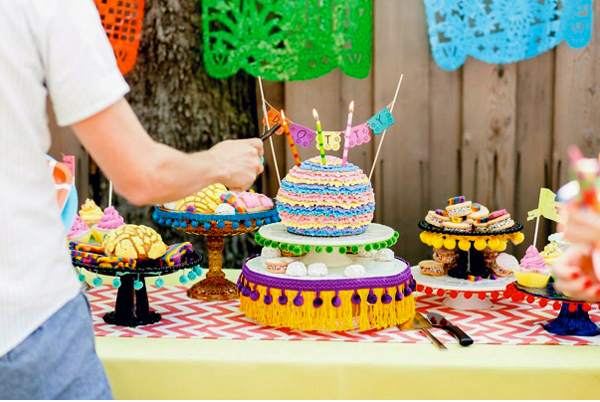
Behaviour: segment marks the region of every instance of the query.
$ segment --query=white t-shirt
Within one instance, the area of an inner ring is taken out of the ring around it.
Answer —
[[[0,0],[0,357],[14,348],[53,314],[78,294],[80,287],[70,261],[65,232],[61,223],[53,181],[44,156],[50,148],[50,136],[46,112],[47,94],[51,97],[59,125],[69,125],[88,118],[120,100],[130,90],[117,67],[115,58],[92,0]]]

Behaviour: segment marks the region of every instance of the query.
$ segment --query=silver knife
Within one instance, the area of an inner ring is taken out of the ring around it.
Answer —
[[[426,319],[420,312],[416,312],[415,317],[411,320],[401,325],[396,326],[401,330],[419,330],[423,332],[440,351],[444,351],[448,348],[427,329],[432,328],[431,322]]]

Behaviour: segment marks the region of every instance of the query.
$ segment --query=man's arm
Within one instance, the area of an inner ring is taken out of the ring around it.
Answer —
[[[140,123],[127,101],[121,98],[117,103],[90,117],[72,125],[76,135],[109,179],[113,181],[114,189],[135,205],[154,204],[177,200],[185,197],[212,183],[219,182],[233,189],[246,190],[264,169],[260,160],[263,153],[263,144],[258,138],[245,140],[224,141],[207,151],[186,154],[152,140]]]

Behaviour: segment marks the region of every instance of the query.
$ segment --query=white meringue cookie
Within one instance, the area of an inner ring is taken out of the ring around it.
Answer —
[[[308,273],[306,265],[301,262],[297,261],[288,265],[286,273],[286,275],[294,277],[303,277],[308,275]]]
[[[261,257],[265,258],[266,259],[279,258],[281,257],[281,253],[279,249],[278,248],[264,247],[263,247],[261,251]]]
[[[344,275],[349,278],[357,278],[364,277],[366,273],[365,267],[362,265],[356,264],[354,265],[350,265],[346,267],[344,271]]]
[[[323,277],[328,275],[328,269],[325,263],[313,263],[308,266],[308,276],[317,277]]]
[[[388,248],[386,249],[382,249],[376,252],[375,257],[375,261],[382,262],[391,262],[394,260],[395,256],[394,251]]]

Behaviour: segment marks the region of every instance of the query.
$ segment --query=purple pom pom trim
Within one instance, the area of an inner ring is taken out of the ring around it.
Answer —
[[[248,297],[250,295],[251,291],[249,287],[248,286],[244,286],[242,289],[242,295],[246,297]]]
[[[298,307],[299,307],[303,305],[304,303],[304,299],[301,294],[300,290],[295,298],[294,297],[293,304]]]
[[[367,303],[372,305],[376,303],[377,301],[377,296],[373,293],[373,289],[371,289],[369,294],[367,297]]]
[[[339,293],[337,290],[336,293],[334,297],[333,297],[331,302],[333,306],[337,308],[341,306],[341,299],[338,295]]]
[[[384,304],[390,304],[392,301],[392,297],[387,293],[385,293],[381,298],[381,302]]]
[[[286,305],[288,301],[288,297],[286,296],[284,291],[282,289],[281,294],[282,295],[278,297],[278,301],[280,305]]]
[[[402,292],[399,289],[399,287],[397,287],[397,291],[395,295],[395,299],[396,301],[400,301],[403,300],[404,296]]]
[[[360,304],[361,302],[361,298],[359,294],[355,291],[351,298],[352,303],[356,305]]]
[[[273,301],[273,297],[269,294],[268,294],[264,296],[263,300],[265,304],[270,305]]]
[[[314,308],[318,308],[322,306],[323,304],[323,299],[317,296],[314,300],[313,302],[313,306]]]
[[[404,296],[408,297],[409,296],[412,294],[413,290],[408,286],[406,286],[404,292]]]
[[[257,301],[259,298],[259,292],[255,290],[253,290],[250,294],[250,299],[253,301]]]

